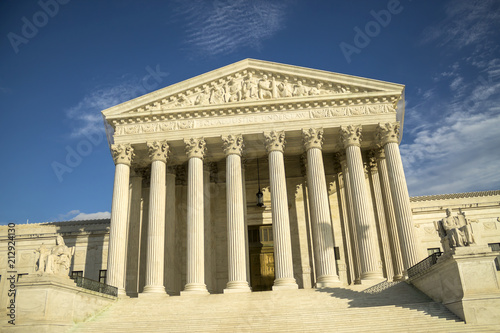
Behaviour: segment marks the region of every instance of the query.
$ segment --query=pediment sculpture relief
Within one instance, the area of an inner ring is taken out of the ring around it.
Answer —
[[[69,270],[71,265],[71,261],[75,251],[75,247],[70,247],[66,246],[64,240],[61,236],[57,236],[56,241],[56,245],[51,248],[47,248],[44,243],[36,251],[39,255],[35,270],[39,275],[50,274],[66,277],[69,277]]]
[[[324,82],[316,80],[298,77],[290,77],[286,75],[274,73],[264,74],[256,74],[251,71],[244,71],[223,78],[206,83],[194,88],[173,95],[151,106],[146,106],[146,109],[164,110],[168,109],[201,105],[211,105],[249,101],[298,97],[314,96],[328,94],[343,94],[353,92],[367,92],[372,90],[364,88],[344,85],[325,81]]]
[[[440,236],[444,251],[444,252],[448,252],[450,249],[458,247],[470,246],[476,244],[471,224],[471,222],[478,222],[477,220],[473,220],[466,218],[464,212],[459,212],[454,216],[452,216],[451,209],[447,208],[446,211],[446,217],[436,222],[436,228]]]

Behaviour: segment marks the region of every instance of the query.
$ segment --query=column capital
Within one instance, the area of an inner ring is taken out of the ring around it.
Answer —
[[[202,138],[191,138],[189,139],[185,139],[184,142],[186,146],[187,147],[185,147],[188,158],[192,158],[194,157],[199,158],[203,160],[204,157],[206,152],[206,141]]]
[[[375,149],[374,151],[375,153],[375,157],[378,159],[376,160],[381,160],[386,158],[385,154],[385,150],[382,148],[378,148],[380,149]]]
[[[340,129],[340,139],[344,146],[344,148],[346,148],[350,146],[356,146],[360,147],[360,146],[362,139],[362,125],[348,125],[346,126],[341,126]]]
[[[339,151],[341,152],[337,152],[335,155],[339,162],[341,164],[346,162],[346,156],[345,151]]]
[[[148,152],[151,161],[161,161],[166,162],[166,161],[168,157],[169,147],[166,140],[162,141],[157,141],[147,142]]]
[[[306,151],[312,148],[317,148],[321,150],[322,149],[323,139],[324,132],[322,128],[316,128],[318,129],[310,128],[306,130],[302,128],[302,132],[303,140]]]
[[[377,131],[376,136],[380,143],[384,146],[388,143],[399,143],[399,130],[400,124],[399,122],[396,122],[392,123],[387,123],[383,124],[379,123],[377,127]]]
[[[112,154],[115,165],[120,164],[124,164],[130,166],[133,159],[135,155],[134,150],[130,144],[112,144],[111,147]]]
[[[167,174],[176,175],[177,171],[177,166],[175,166],[167,165],[166,172]]]
[[[241,134],[235,135],[230,134],[226,136],[221,136],[221,138],[223,142],[223,150],[226,156],[233,154],[235,154],[241,156],[244,147],[243,138]]]
[[[265,144],[267,152],[270,153],[273,151],[279,151],[283,153],[284,151],[285,146],[286,142],[285,137],[285,132],[283,131],[270,131],[272,132],[264,133],[265,140]]]
[[[372,172],[376,172],[378,171],[377,160],[377,152],[374,150],[368,152],[368,163],[369,167]]]

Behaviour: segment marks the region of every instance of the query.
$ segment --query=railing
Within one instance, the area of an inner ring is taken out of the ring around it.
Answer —
[[[77,276],[73,278],[79,288],[80,287],[90,290],[102,293],[116,297],[118,294],[118,288],[116,287],[105,284],[98,281],[93,280],[79,276]]]
[[[420,275],[424,273],[432,266],[437,263],[438,258],[442,255],[442,252],[435,252],[423,260],[411,267],[407,270],[409,280]]]

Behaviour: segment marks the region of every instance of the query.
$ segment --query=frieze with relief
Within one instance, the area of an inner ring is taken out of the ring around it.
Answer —
[[[130,124],[117,124],[115,136],[164,132],[188,129],[204,128],[224,126],[240,125],[281,121],[308,119],[330,118],[347,116],[392,113],[396,113],[395,109],[389,104],[377,104],[373,105],[350,106],[314,109],[307,109],[300,111],[272,112],[268,112],[264,114],[247,114],[243,117],[227,117],[228,114],[223,114],[219,117],[204,118],[200,117],[195,119],[183,120],[157,121],[153,122]]]
[[[377,90],[326,81],[318,80],[297,76],[293,76],[256,70],[245,70],[212,81],[204,83],[194,88],[188,89],[158,101],[133,110],[130,112],[156,111],[195,106],[212,105],[263,100],[324,95],[346,94],[372,92]]]

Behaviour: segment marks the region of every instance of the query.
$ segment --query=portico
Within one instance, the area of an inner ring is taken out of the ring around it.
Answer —
[[[251,291],[252,281],[248,231],[252,226],[272,226],[273,270],[272,290],[333,287],[348,283],[401,279],[407,268],[419,261],[412,225],[410,203],[399,150],[399,124],[403,119],[403,85],[257,60],[247,59],[145,95],[103,111],[104,118],[113,130],[111,149],[116,166],[108,256],[108,284],[118,287],[121,294],[161,294],[184,295]],[[257,207],[255,198],[260,182],[266,207]]]

